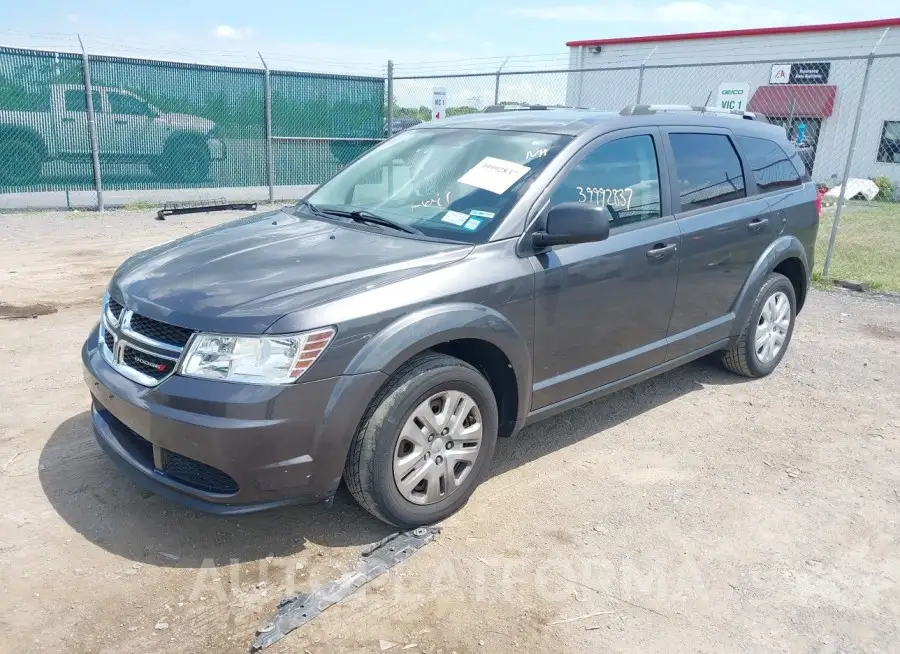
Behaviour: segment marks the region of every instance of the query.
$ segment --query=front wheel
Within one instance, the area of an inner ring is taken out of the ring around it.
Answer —
[[[435,353],[428,353],[416,357],[401,367],[375,398],[354,437],[345,467],[344,478],[355,499],[374,516],[389,523],[405,528],[434,523],[450,515],[463,506],[480,481],[493,454],[498,428],[497,404],[489,383],[475,368],[457,358]]]
[[[766,279],[756,297],[751,312],[739,338],[730,349],[723,354],[722,363],[731,371],[746,377],[761,377],[770,374],[777,366],[785,354],[792,335],[796,313],[796,295],[792,284],[786,277],[778,273],[771,273]]]

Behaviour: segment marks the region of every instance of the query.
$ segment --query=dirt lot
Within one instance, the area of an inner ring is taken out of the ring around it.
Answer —
[[[489,478],[460,513],[446,521],[437,542],[272,648],[276,652],[389,652],[724,651],[866,652],[898,651],[900,632],[900,306],[895,299],[815,292],[800,317],[788,355],[774,375],[762,381],[742,381],[704,360],[530,428],[515,440],[501,443]],[[332,508],[308,507],[226,519],[193,513],[137,489],[100,453],[89,428],[88,393],[81,381],[79,347],[97,317],[104,283],[125,255],[230,217],[226,215],[183,216],[156,223],[149,213],[89,214],[0,215],[0,301],[9,305],[5,313],[48,314],[0,323],[0,652],[242,652],[288,586],[301,590],[347,571],[363,546],[389,533],[341,493]]]

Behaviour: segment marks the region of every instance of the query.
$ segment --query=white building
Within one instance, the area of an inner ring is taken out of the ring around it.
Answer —
[[[569,70],[605,69],[568,73],[566,104],[614,111],[631,104],[683,104],[712,106],[724,99],[719,91],[733,91],[732,97],[749,96],[741,108],[766,115],[771,121],[787,126],[790,138],[799,144],[815,181],[835,183],[843,173],[869,55],[874,53],[851,172],[851,177],[887,176],[900,188],[900,18],[859,22],[576,41],[566,43],[570,50]]]

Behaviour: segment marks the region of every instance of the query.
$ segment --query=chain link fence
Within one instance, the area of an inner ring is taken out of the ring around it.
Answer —
[[[267,188],[271,200],[275,188],[318,184],[388,135],[432,119],[435,90],[445,98],[441,118],[480,112],[493,105],[536,105],[616,111],[633,104],[681,104],[753,111],[783,127],[824,196],[817,275],[872,279],[874,284],[900,289],[900,270],[883,277],[865,271],[867,265],[894,255],[900,228],[900,56],[857,47],[853,53],[810,59],[737,57],[723,61],[685,62],[685,53],[660,57],[655,48],[609,65],[588,67],[574,54],[546,70],[521,69],[447,74],[395,75],[390,61],[385,77],[302,73],[267,69],[238,68],[7,48],[0,48],[0,207],[5,194],[68,190],[95,191],[101,208],[103,189],[116,190]],[[885,269],[899,268],[888,260]]]
[[[103,207],[102,190],[268,187],[271,200],[276,185],[317,185],[384,136],[384,78],[300,73],[0,48],[0,194],[68,190],[95,190],[99,207]]]
[[[871,53],[812,60],[785,58],[702,63],[644,63],[598,68],[570,68],[541,71],[490,72],[455,75],[402,75],[390,80],[392,113],[400,128],[432,119],[432,98],[436,89],[445,96],[444,117],[479,112],[493,105],[534,105],[582,108],[618,112],[630,104],[688,105],[750,111],[765,115],[768,121],[783,127],[824,197],[815,276],[871,280],[873,285],[900,290],[900,272],[895,253],[900,241],[900,56]],[[876,264],[886,275],[867,269],[886,256],[895,260]],[[842,237],[835,240],[831,227],[839,220]],[[879,242],[894,240],[895,249],[884,248]],[[849,180],[846,193],[840,193],[845,176]]]

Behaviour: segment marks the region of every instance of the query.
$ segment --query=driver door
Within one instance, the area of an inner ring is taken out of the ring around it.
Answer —
[[[105,109],[98,117],[100,140],[105,154],[128,155],[138,156],[152,153],[153,145],[150,141],[150,124],[155,115],[146,102],[130,94],[112,90],[105,90]]]
[[[668,187],[668,178],[659,131],[652,127],[619,131],[603,136],[584,148],[560,174],[535,206],[542,208],[541,217],[553,206],[563,202],[587,202],[606,205],[612,215],[610,235],[606,241],[556,247],[530,257],[536,272],[535,295],[534,384],[532,411],[563,401],[664,363],[667,331],[673,308],[677,282],[680,233],[672,215]]]

